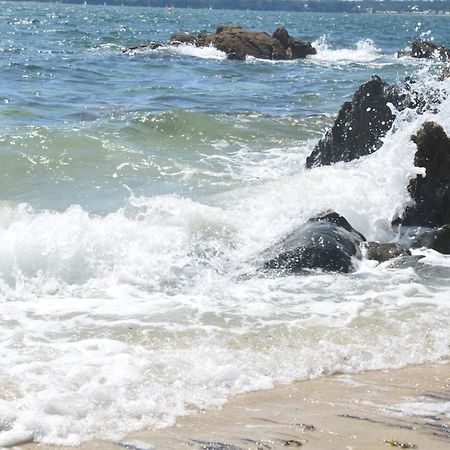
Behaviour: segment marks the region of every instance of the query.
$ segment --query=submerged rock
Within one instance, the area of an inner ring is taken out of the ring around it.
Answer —
[[[447,65],[442,69],[441,74],[440,74],[438,79],[441,81],[443,81],[448,78],[450,78],[450,65]]]
[[[410,251],[405,248],[399,244],[395,243],[385,243],[369,242],[365,245],[367,253],[367,258],[371,260],[375,260],[381,263],[389,260],[395,258],[411,255]]]
[[[406,209],[402,218],[396,222],[408,226],[439,227],[450,223],[450,140],[441,126],[434,122],[425,122],[419,132],[411,138],[417,146],[414,164],[418,167],[426,168],[426,175],[419,175],[409,183],[408,190],[415,203]]]
[[[137,46],[130,47],[123,50],[124,53],[131,54],[131,55],[137,52],[141,51],[150,50],[154,50],[162,46],[162,44],[160,43],[151,43],[149,44],[141,44]]]
[[[420,266],[421,268],[421,264],[420,261],[425,257],[422,255],[412,255],[410,256],[401,256],[391,261],[393,262],[388,263],[390,268],[400,269],[404,269],[413,268],[416,272]]]
[[[423,247],[432,249],[439,252],[443,254],[450,254],[450,224],[446,224],[446,225],[432,229],[427,230],[413,237],[411,247],[415,248],[419,248]]]
[[[405,56],[417,58],[425,58],[430,59],[435,58],[443,60],[450,60],[450,49],[443,46],[437,45],[429,41],[420,40],[416,40],[412,42],[411,51],[401,51],[397,52],[397,57],[405,57]]]
[[[353,271],[353,258],[361,258],[360,244],[365,240],[364,236],[355,230],[344,217],[334,212],[328,212],[310,219],[296,230],[287,236],[266,252],[263,257],[266,261],[263,265],[263,269],[276,269],[294,273],[298,273],[308,269],[321,269],[326,271],[349,272]]]
[[[271,36],[264,32],[260,32],[248,31],[239,26],[224,25],[217,28],[216,33],[195,35],[184,33],[176,33],[171,36],[169,44],[173,45],[188,44],[195,45],[199,47],[213,46],[227,55],[228,59],[243,60],[248,56],[264,59],[275,60],[283,60],[304,58],[308,55],[316,54],[316,49],[308,42],[295,39],[289,35],[286,29],[282,28],[278,28]],[[123,50],[127,53],[141,49],[149,48],[146,46],[142,46]]]
[[[317,166],[328,165],[341,161],[347,162],[369,154],[380,148],[382,144],[381,139],[391,127],[395,117],[389,106],[390,103],[400,110],[404,108],[411,103],[410,97],[402,93],[399,87],[390,85],[382,80],[377,76],[372,76],[369,80],[360,86],[353,96],[352,100],[344,103],[333,126],[318,143],[306,161],[307,169]]]

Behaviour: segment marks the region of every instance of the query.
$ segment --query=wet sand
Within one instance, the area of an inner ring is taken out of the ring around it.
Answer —
[[[127,448],[131,450],[166,450],[185,449],[230,450],[249,449],[253,450],[299,448],[314,450],[371,450],[387,448],[417,448],[427,450],[450,450],[450,416],[439,412],[439,408],[450,402],[450,363],[445,364],[416,366],[396,370],[367,372],[354,375],[336,375],[284,385],[277,385],[274,389],[243,394],[235,397],[222,407],[205,410],[192,409],[189,415],[180,418],[174,427],[158,430],[144,430],[132,433],[119,443],[101,442],[88,442],[78,448],[84,450],[115,450]],[[74,447],[56,447],[34,444],[27,444],[14,447],[26,450],[69,449]],[[420,402],[414,414],[402,414],[399,406],[408,402]],[[425,405],[426,409],[421,410],[421,404]]]

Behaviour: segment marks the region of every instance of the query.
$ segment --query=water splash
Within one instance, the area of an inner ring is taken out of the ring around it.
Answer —
[[[312,45],[317,49],[317,54],[308,57],[316,63],[339,64],[364,64],[381,60],[384,56],[371,39],[366,39],[358,41],[353,49],[335,49],[331,48],[327,40],[326,36],[322,36],[316,41],[314,41]]]

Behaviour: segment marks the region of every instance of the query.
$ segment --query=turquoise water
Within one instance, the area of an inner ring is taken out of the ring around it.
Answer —
[[[291,147],[303,140],[320,135],[343,101],[351,96],[356,86],[375,73],[389,81],[396,81],[410,72],[410,65],[393,58],[394,52],[429,30],[438,43],[448,44],[449,17],[346,15],[200,10],[176,10],[170,15],[165,9],[76,6],[28,3],[3,3],[1,15],[1,110],[2,175],[0,185],[3,200],[26,202],[38,208],[64,209],[74,202],[93,212],[110,212],[121,206],[130,193],[124,183],[138,195],[187,194],[192,186],[179,175],[187,165],[197,171],[207,185],[211,181],[203,164],[204,154],[216,154],[210,143],[223,142],[217,154],[231,156],[244,147],[258,151],[276,146]],[[348,62],[338,53],[327,54],[328,59],[275,64],[258,61],[243,64],[164,51],[128,56],[121,53],[122,48],[150,41],[166,41],[174,31],[212,31],[222,23],[239,23],[250,29],[272,31],[283,24],[294,36],[320,42],[332,50],[348,50]],[[125,163],[130,164],[114,180],[115,167]],[[20,180],[20,190],[11,180]],[[356,49],[358,41],[363,47],[358,53]]]
[[[352,275],[317,273],[300,277],[265,278],[244,276],[255,272],[258,254],[314,214],[333,207],[369,238],[385,242],[398,240],[389,223],[411,201],[405,187],[417,171],[413,164],[415,148],[410,138],[424,120],[436,120],[450,133],[450,105],[447,97],[437,109],[420,116],[413,111],[400,113],[381,150],[358,161],[305,171],[305,159],[333,120],[341,104],[373,73],[392,83],[413,75],[421,88],[449,91],[448,81],[440,83],[432,76],[438,69],[435,63],[395,57],[395,52],[408,46],[413,38],[424,37],[450,47],[449,16],[324,15],[268,12],[158,9],[5,2],[0,13],[0,353],[0,447],[25,439],[60,444],[77,444],[91,438],[120,439],[131,429],[170,425],[191,405],[205,407],[224,403],[233,394],[339,371],[350,372],[448,360],[450,344],[450,259],[428,250],[419,268],[394,269],[365,260]],[[297,62],[230,61],[212,48],[168,47],[127,56],[121,49],[149,41],[166,41],[174,31],[211,31],[224,22],[270,32],[283,24],[293,36],[313,41],[319,54]]]

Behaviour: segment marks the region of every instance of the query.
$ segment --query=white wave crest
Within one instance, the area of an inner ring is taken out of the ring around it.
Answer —
[[[177,55],[193,57],[204,59],[215,60],[224,60],[228,57],[225,53],[219,50],[212,46],[200,47],[193,45],[186,44],[182,44],[177,46],[169,45],[158,48],[158,50],[162,50],[170,54]]]
[[[334,64],[357,63],[367,63],[376,61],[382,58],[380,50],[376,48],[374,42],[370,39],[361,40],[356,43],[354,49],[334,49],[330,47],[325,36],[323,36],[312,44],[317,50],[317,54],[309,57],[311,60],[322,63]]]
[[[0,204],[0,380],[4,394],[0,400],[0,445],[11,446],[30,439],[45,443],[76,445],[87,439],[119,439],[135,428],[168,426],[187,411],[187,405],[219,405],[236,393],[271,387],[275,381],[285,382],[332,373],[397,367],[449,358],[449,328],[448,287],[442,279],[422,281],[414,270],[367,267],[353,274],[322,274],[276,278],[238,277],[250,270],[252,257],[315,213],[331,207],[344,215],[358,229],[371,238],[389,237],[388,226],[395,213],[411,200],[405,186],[418,170],[413,163],[415,148],[410,138],[425,120],[435,120],[450,132],[449,98],[422,115],[406,110],[399,114],[381,149],[360,160],[307,170],[297,167],[298,159],[277,151],[280,177],[273,177],[266,162],[252,167],[262,182],[241,186],[209,199],[209,204],[175,196],[131,197],[123,208],[106,216],[91,215],[77,205],[63,211],[35,211],[25,205]],[[423,71],[417,85],[424,89],[448,89],[450,85],[429,80]],[[282,172],[283,161],[291,167],[294,160],[296,170]]]

